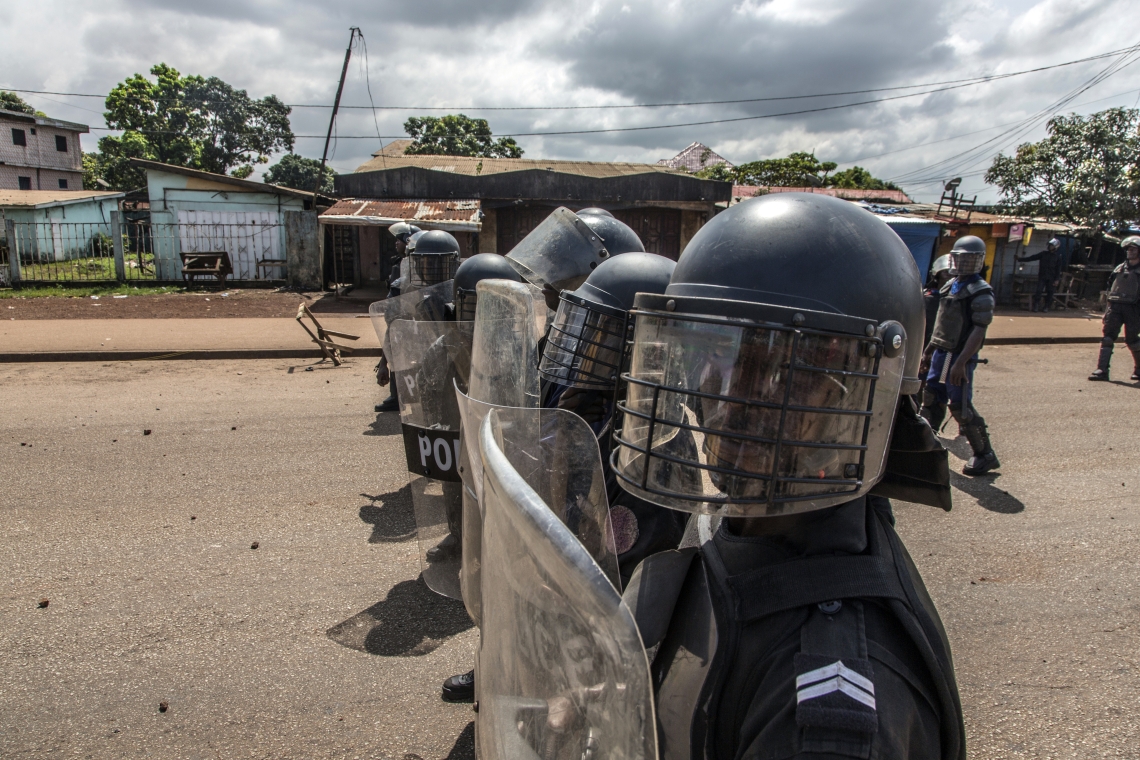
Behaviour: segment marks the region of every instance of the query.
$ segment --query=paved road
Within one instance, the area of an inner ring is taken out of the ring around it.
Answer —
[[[469,666],[475,639],[460,605],[435,598],[420,585],[396,419],[369,412],[376,395],[366,361],[335,369],[268,361],[0,365],[0,628],[0,756],[6,757],[470,758],[470,707],[439,702],[438,681]],[[1085,382],[1096,347],[993,347],[978,379],[978,406],[989,420],[1004,468],[1001,477],[957,481],[953,513],[899,504],[898,522],[946,622],[954,649],[973,758],[1135,757],[1140,741],[1140,585],[1137,505],[1140,387]]]

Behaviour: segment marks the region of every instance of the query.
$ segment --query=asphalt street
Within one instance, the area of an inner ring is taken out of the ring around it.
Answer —
[[[460,604],[434,596],[421,583],[397,417],[372,413],[377,394],[369,362],[358,358],[339,368],[278,361],[0,364],[0,711],[0,755],[6,758],[137,757],[190,758],[471,758],[471,706],[441,703],[437,686],[446,677],[470,667],[476,635]],[[987,347],[990,364],[979,369],[977,406],[990,423],[1002,473],[974,480],[955,475],[955,509],[949,513],[911,504],[896,505],[899,527],[943,616],[953,646],[972,758],[1136,757],[1140,739],[1140,580],[1137,506],[1140,388],[1130,383],[1088,383],[1096,346]],[[950,444],[956,469],[969,448],[959,439]],[[1120,350],[1115,375],[1126,378],[1131,364]]]

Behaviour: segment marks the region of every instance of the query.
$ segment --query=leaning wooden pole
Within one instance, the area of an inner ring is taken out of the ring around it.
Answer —
[[[349,44],[347,48],[331,115],[319,169],[313,190],[313,208],[316,209],[317,198],[320,188],[323,183],[324,171],[326,164],[328,151],[342,94],[352,50],[352,46],[356,36],[360,31],[358,27],[351,27]]]

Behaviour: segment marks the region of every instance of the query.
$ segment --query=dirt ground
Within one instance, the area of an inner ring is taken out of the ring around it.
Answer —
[[[369,303],[365,300],[336,299],[328,292],[282,292],[260,289],[231,289],[217,292],[203,291],[180,293],[130,295],[124,297],[103,295],[96,298],[59,296],[24,298],[16,297],[0,300],[0,318],[13,319],[222,318],[294,317],[300,303],[305,302],[314,313],[367,313]]]

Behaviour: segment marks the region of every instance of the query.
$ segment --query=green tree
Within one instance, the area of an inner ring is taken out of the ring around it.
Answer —
[[[720,181],[736,182],[737,176],[734,168],[724,164],[717,164],[712,166],[704,168],[694,172],[694,176],[704,179],[708,179]]]
[[[857,165],[843,171],[833,174],[826,178],[826,185],[830,187],[850,189],[889,190],[901,190],[894,183],[876,178],[867,170]]]
[[[266,163],[271,153],[292,149],[294,139],[288,120],[290,109],[272,94],[257,101],[215,77],[183,76],[174,68],[160,62],[149,70],[155,81],[137,73],[114,87],[105,102],[107,126],[124,132],[120,135],[101,138],[93,167],[115,189],[131,189],[145,184],[145,173],[129,165],[129,158],[141,158],[223,174],[232,171],[248,177],[256,163]]]
[[[743,164],[736,167],[737,184],[784,187],[800,187],[812,185],[821,186],[826,183],[827,174],[838,166],[833,162],[820,162],[812,153],[796,152],[785,158],[760,160]]]
[[[1073,115],[1053,117],[1047,125],[1047,136],[1039,142],[1021,144],[1012,156],[998,155],[985,175],[985,181],[1000,188],[1002,206],[1014,214],[1051,218],[1104,231],[1111,231],[1140,216],[1140,110],[1114,107],[1088,116]]]
[[[505,137],[494,140],[487,120],[470,118],[462,114],[439,117],[411,117],[404,124],[404,129],[414,140],[405,151],[406,154],[421,155],[431,154],[496,158],[520,158],[524,154],[513,138]]]
[[[264,177],[265,183],[312,192],[320,167],[320,161],[290,153],[283,155],[279,162],[267,170]],[[334,189],[334,183],[333,178],[337,175],[334,170],[326,165],[323,179],[319,192],[330,195]]]
[[[37,114],[36,109],[21,98],[18,94],[13,92],[0,90],[0,109],[25,113],[31,115]]]

